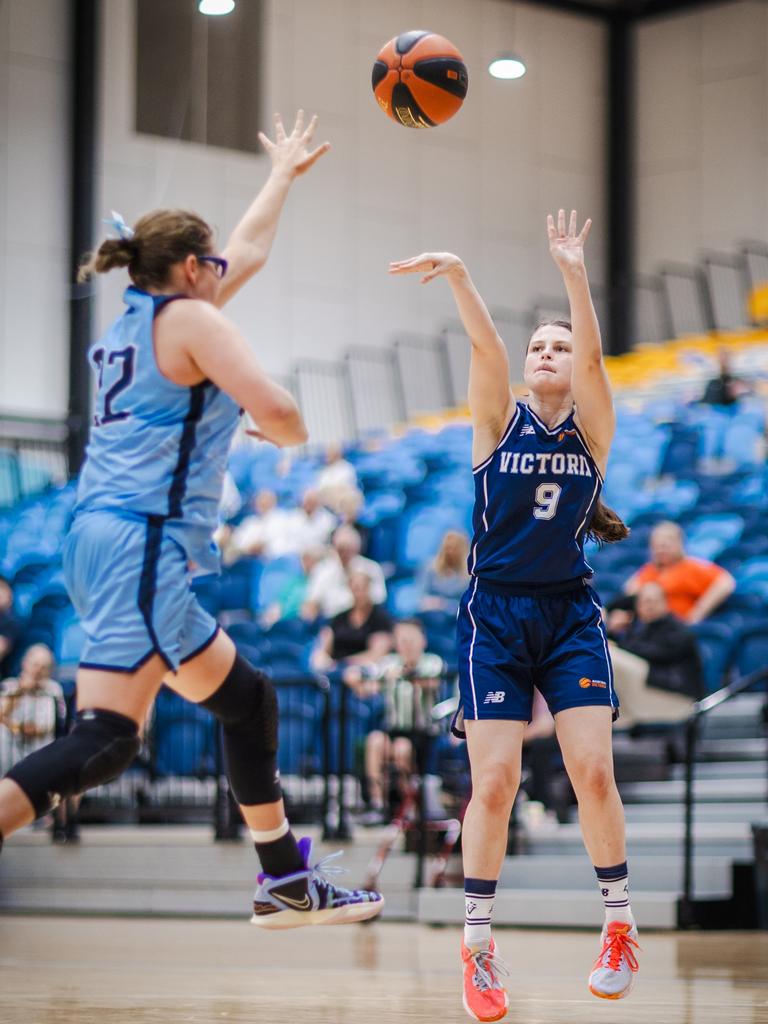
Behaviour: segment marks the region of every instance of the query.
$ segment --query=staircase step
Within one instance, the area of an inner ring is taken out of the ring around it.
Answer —
[[[724,802],[732,800],[742,802],[754,801],[765,805],[768,793],[768,780],[759,777],[744,779],[696,777],[694,781],[694,798],[697,804],[706,801]],[[680,802],[685,799],[685,785],[683,779],[672,779],[667,781],[624,783],[619,784],[622,800],[626,803],[657,803]]]

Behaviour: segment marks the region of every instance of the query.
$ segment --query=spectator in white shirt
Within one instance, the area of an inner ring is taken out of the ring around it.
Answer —
[[[306,598],[302,610],[302,616],[312,621],[319,616],[329,619],[353,606],[353,597],[349,587],[348,574],[352,572],[364,572],[371,581],[370,595],[373,605],[380,605],[386,601],[386,585],[381,567],[375,562],[360,555],[361,537],[353,527],[341,526],[333,534],[332,547],[326,558],[312,570],[308,581]]]
[[[268,560],[290,554],[298,553],[301,546],[297,544],[295,511],[278,508],[277,497],[274,491],[265,489],[258,492],[253,503],[256,514],[245,518],[232,535],[229,561],[233,560],[231,556],[261,556]]]
[[[300,553],[306,550],[327,545],[336,525],[336,517],[323,504],[318,490],[313,488],[307,490],[303,495],[301,508],[295,511],[296,535],[297,549]]]
[[[315,484],[320,492],[322,500],[327,506],[335,511],[339,511],[339,502],[341,495],[348,491],[357,489],[357,475],[353,466],[343,458],[342,448],[338,445],[330,445],[326,452],[326,466],[319,471]]]

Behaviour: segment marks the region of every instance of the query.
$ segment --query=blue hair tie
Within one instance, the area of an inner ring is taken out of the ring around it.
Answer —
[[[133,229],[127,224],[121,214],[111,209],[111,219],[103,219],[102,223],[112,228],[120,239],[129,240],[133,238],[135,233]]]

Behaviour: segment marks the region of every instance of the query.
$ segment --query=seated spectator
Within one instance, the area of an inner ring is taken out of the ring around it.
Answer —
[[[408,781],[415,772],[424,776],[424,813],[429,820],[446,817],[439,796],[440,777],[430,772],[430,746],[439,729],[431,716],[436,703],[444,664],[439,656],[427,652],[425,635],[421,624],[415,620],[403,620],[394,626],[395,651],[375,664],[363,669],[357,666],[348,668],[344,675],[345,681],[361,695],[382,692],[385,702],[383,729],[371,731],[366,739],[365,762],[371,813],[366,816],[364,824],[380,824],[389,819],[386,810],[390,765],[394,767],[400,794],[404,795]]]
[[[645,583],[655,582],[660,585],[666,597],[669,610],[690,625],[700,622],[713,612],[735,589],[736,583],[732,575],[720,566],[704,560],[686,556],[684,549],[684,534],[678,524],[668,521],[657,524],[651,533],[650,542],[651,560],[639,569],[626,583],[625,592],[630,595],[636,595]]]
[[[457,611],[460,599],[467,587],[469,579],[467,568],[467,559],[469,547],[468,539],[464,533],[454,530],[448,530],[445,534],[435,558],[422,568],[416,579],[421,591],[419,608],[423,611],[442,610],[452,613]]]
[[[335,444],[329,446],[326,452],[326,464],[319,472],[315,481],[315,486],[319,490],[322,502],[336,512],[340,511],[339,500],[344,493],[357,489],[357,475],[353,466],[343,458],[341,445]]]
[[[625,727],[644,722],[673,722],[688,718],[695,701],[705,695],[701,658],[695,634],[670,611],[664,591],[660,583],[644,583],[637,592],[635,621],[622,631],[612,633],[610,647],[614,673],[614,683],[620,703],[619,725]]]
[[[348,580],[349,573],[362,572],[369,576],[372,604],[381,606],[386,600],[386,586],[382,569],[377,563],[360,555],[360,535],[350,526],[340,526],[333,534],[332,547],[324,560],[314,567],[308,579],[306,600],[302,609],[302,617],[311,621],[319,617],[330,619],[351,607],[353,599]]]
[[[359,521],[359,517],[364,504],[364,497],[361,491],[354,489],[348,489],[339,495],[337,507],[339,519],[339,525],[346,525],[355,529],[361,537],[361,554],[366,556],[370,540],[370,529]]]
[[[34,644],[27,649],[23,657],[18,677],[7,678],[0,685],[0,770],[4,772],[20,759],[52,741],[56,736],[57,730],[64,722],[66,712],[62,687],[52,679],[53,657],[49,648],[42,644]]]
[[[332,671],[342,665],[368,665],[378,663],[389,651],[392,644],[392,621],[387,611],[373,601],[371,580],[366,572],[354,569],[349,574],[348,584],[353,600],[352,606],[333,617],[328,625],[321,630],[317,644],[311,655],[311,664],[313,669],[320,672]]]
[[[272,559],[290,554],[297,554],[301,548],[300,539],[297,534],[295,517],[293,511],[279,508],[275,491],[263,488],[255,497],[252,504],[255,514],[245,518],[233,532],[230,538],[225,560],[231,562],[242,556],[260,556],[266,559]]]
[[[708,382],[701,401],[709,404],[726,406],[735,404],[743,396],[750,393],[752,389],[747,382],[733,374],[731,368],[731,355],[729,350],[724,347],[718,351],[719,374]]]
[[[301,574],[294,577],[287,578],[278,593],[275,601],[264,610],[260,618],[261,625],[265,628],[269,628],[280,620],[297,618],[301,617],[302,609],[305,603],[309,576],[314,568],[322,561],[326,554],[326,548],[318,546],[313,546],[303,551],[300,557],[301,565]]]
[[[20,623],[14,611],[14,600],[12,587],[10,581],[0,575],[0,679],[4,677],[9,670],[14,649],[20,630]]]
[[[336,517],[323,504],[320,498],[320,492],[315,488],[310,488],[303,493],[301,508],[295,510],[293,517],[296,533],[296,551],[301,552],[307,549],[327,545],[336,526]]]

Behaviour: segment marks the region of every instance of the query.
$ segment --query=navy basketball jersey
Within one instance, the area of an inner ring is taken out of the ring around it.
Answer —
[[[555,429],[548,429],[526,405],[518,403],[512,419],[495,451],[473,471],[475,476],[474,537],[468,561],[469,572],[474,576],[503,584],[554,583],[592,575],[592,570],[584,556],[583,545],[602,486],[602,478],[571,414]]]
[[[163,376],[156,363],[153,342],[153,319],[166,303],[182,296],[155,296],[130,286],[123,295],[127,310],[89,350],[89,362],[95,374],[97,387],[86,460],[80,475],[77,510],[104,509],[162,517],[169,535],[178,539],[192,561],[205,568],[216,568],[215,550],[211,546],[211,536],[218,523],[218,511],[229,448],[239,417],[239,406],[209,380],[191,387],[179,386]]]

